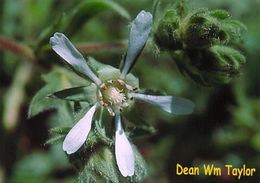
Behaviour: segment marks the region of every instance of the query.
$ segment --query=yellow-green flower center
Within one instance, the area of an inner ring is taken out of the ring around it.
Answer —
[[[103,97],[104,102],[105,102],[112,106],[121,106],[126,100],[126,96],[124,92],[123,93],[123,89],[120,90],[119,88],[113,86],[109,86],[106,90],[103,91]]]

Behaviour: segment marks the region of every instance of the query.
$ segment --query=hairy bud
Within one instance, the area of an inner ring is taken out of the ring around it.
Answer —
[[[179,7],[184,7],[184,1],[179,1],[173,7],[173,9],[167,11],[164,16],[159,22],[156,30],[154,34],[154,41],[161,50],[165,50],[169,52],[174,60],[177,64],[181,72],[187,75],[196,82],[206,86],[210,86],[228,83],[238,76],[240,71],[241,66],[245,61],[245,57],[237,50],[233,48],[241,44],[242,39],[241,35],[248,29],[243,24],[238,21],[230,19],[230,15],[227,11],[221,10],[215,10],[211,11],[203,8],[195,10],[185,11],[179,11]],[[183,6],[176,6],[180,4]]]

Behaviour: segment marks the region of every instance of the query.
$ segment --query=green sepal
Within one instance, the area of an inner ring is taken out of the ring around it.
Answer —
[[[86,157],[89,157],[86,161],[82,169],[80,170],[78,182],[81,183],[99,182],[110,183],[138,183],[142,181],[147,175],[147,169],[146,164],[142,156],[138,151],[134,145],[132,145],[133,150],[135,158],[135,173],[133,176],[129,177],[123,177],[118,169],[115,158],[114,150],[111,150],[109,147],[100,145],[100,146],[96,147],[94,151],[88,156]]]
[[[240,73],[240,67],[244,64],[246,60],[244,56],[238,51],[230,47],[218,45],[216,45],[201,51],[197,50],[190,55],[186,55],[184,51],[176,51],[171,53],[172,57],[176,63],[182,74],[187,75],[197,83],[206,86],[212,86],[230,83],[232,81],[238,77]]]
[[[233,72],[238,73],[241,66],[242,63],[243,65],[246,61],[246,58],[237,50],[230,47],[224,46],[216,45],[209,48],[209,57],[208,57],[211,63],[210,66],[211,67],[215,70],[220,71],[229,71],[230,73],[229,72],[230,76],[232,73],[230,72]]]
[[[139,87],[139,79],[132,74],[130,73],[131,74],[127,74],[124,80],[126,83],[126,84],[130,85],[134,87]]]
[[[163,19],[161,19],[159,23],[156,31],[154,35],[154,39],[157,45],[163,50],[163,49],[167,49],[176,50],[182,48],[182,44],[181,42],[179,29],[180,17],[177,16],[177,12],[175,10],[171,10],[167,12],[166,13]]]
[[[120,70],[116,68],[112,67],[114,66],[104,64],[97,61],[92,57],[88,57],[88,65],[95,70],[97,75],[98,75],[99,79],[103,81],[114,79],[115,79],[119,78],[120,74]]]
[[[137,148],[135,147],[137,146],[132,145],[133,153],[134,151],[135,163],[135,172],[133,176],[129,178],[131,179],[130,180],[129,182],[137,183],[141,182],[146,178],[148,174],[147,173],[147,166],[145,161],[142,156],[139,152]]]
[[[88,86],[76,87],[63,90],[59,91],[49,95],[48,97],[52,98],[56,98],[65,100],[74,101],[83,101],[87,102],[91,105],[97,102],[97,86],[93,83],[92,83]]]
[[[119,173],[116,166],[114,154],[109,148],[105,146],[101,146],[93,151],[90,156],[85,165],[82,171],[80,171],[78,181],[80,183],[81,183],[101,182],[106,183],[119,183],[119,177],[118,173]]]
[[[223,20],[229,18],[230,17],[230,13],[224,10],[212,10],[214,11],[210,11],[209,14],[210,16],[215,18]]]
[[[232,43],[240,44],[242,40],[243,36],[242,35],[247,32],[248,29],[247,28],[244,24],[239,21],[235,20],[231,20],[227,19],[228,20],[223,20],[221,23],[221,28],[227,33],[229,37],[229,41],[234,42]]]
[[[102,125],[102,119],[100,120],[96,120],[95,123],[95,133],[97,137],[98,138],[104,143],[109,146],[113,145],[114,143],[114,141],[108,137],[106,130],[107,129],[103,126]]]

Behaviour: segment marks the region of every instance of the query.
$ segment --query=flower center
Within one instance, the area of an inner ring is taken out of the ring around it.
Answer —
[[[137,87],[133,87],[127,84],[122,80],[118,80],[109,80],[104,82],[100,87],[97,94],[101,105],[107,108],[107,109],[111,116],[113,116],[115,115],[115,111],[118,111],[118,109],[121,113],[123,110],[123,108],[129,108],[132,100],[133,100],[133,98],[129,92],[138,89]]]
[[[123,92],[123,89],[120,90],[119,88],[111,86],[109,86],[106,90],[105,89],[103,93],[104,101],[105,101],[111,105],[115,105],[119,106],[123,104],[126,100],[126,96]]]

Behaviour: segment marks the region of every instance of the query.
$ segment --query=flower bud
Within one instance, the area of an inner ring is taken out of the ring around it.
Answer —
[[[182,51],[176,51],[171,54],[172,58],[174,59],[178,66],[181,72],[189,76],[196,82],[206,86],[212,86],[222,84],[226,84],[230,82],[237,77],[240,73],[240,69],[241,65],[245,63],[245,57],[238,51],[230,47],[224,46],[216,45],[209,48],[200,51],[196,50],[197,51],[191,50],[187,51],[186,53]]]
[[[242,64],[245,63],[245,58],[238,50],[231,48],[234,46],[238,47],[241,43],[242,34],[247,30],[246,26],[238,21],[229,19],[230,15],[227,11],[221,10],[215,10],[211,11],[207,9],[199,9],[191,11],[183,11],[184,13],[180,14],[178,6],[174,6],[172,10],[169,10],[159,22],[157,29],[154,34],[154,38],[155,42],[160,49],[168,51],[178,66],[181,72],[187,75],[196,82],[206,86],[210,86],[229,83],[238,76],[240,72],[239,70]]]
[[[181,34],[181,36],[183,40],[184,48],[194,48],[196,49],[201,48],[208,47],[214,44],[219,44],[227,42],[228,37],[229,37],[227,32],[226,32],[222,29],[221,22],[216,18],[210,15],[210,11],[206,9],[199,9],[187,15],[182,22],[180,26]]]
[[[163,19],[161,19],[158,25],[156,33],[154,35],[154,39],[157,45],[162,49],[166,49],[175,50],[181,48],[182,48],[182,43],[180,39],[179,26],[180,19],[177,15],[176,11],[172,10],[169,10],[165,15]]]

